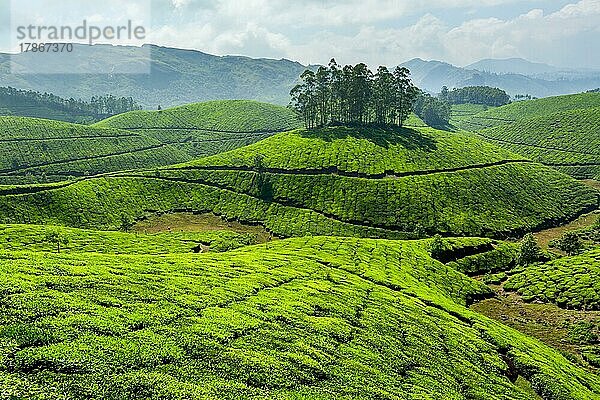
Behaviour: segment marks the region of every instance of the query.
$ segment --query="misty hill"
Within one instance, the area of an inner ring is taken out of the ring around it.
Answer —
[[[557,67],[541,63],[536,63],[520,58],[509,58],[507,59],[485,59],[466,66],[465,69],[483,71],[499,74],[519,74],[529,76],[534,76],[540,74],[551,73],[560,71],[561,69]]]
[[[76,44],[73,53],[44,54],[45,63],[53,70],[68,70],[67,66],[86,74],[10,74],[11,60],[9,54],[0,54],[0,85],[51,93],[66,98],[90,98],[95,95],[109,93],[118,96],[132,97],[146,108],[156,109],[160,105],[165,107],[203,101],[225,99],[249,99],[287,105],[290,92],[298,76],[307,68],[299,63],[286,60],[252,59],[247,57],[229,56],[215,56],[192,50],[185,50],[148,45],[143,48],[103,45],[88,46]],[[25,53],[13,56],[13,62],[22,67],[36,69],[37,58]],[[140,63],[148,62],[150,56],[150,74],[116,73],[97,74],[96,71],[138,72]]]
[[[409,69],[416,85],[426,91],[437,93],[444,85],[450,88],[458,88],[468,86],[486,86],[497,87],[504,90],[510,95],[523,94],[530,94],[537,97],[544,97],[563,94],[570,94],[582,92],[600,86],[600,72],[588,71],[571,71],[563,73],[554,71],[547,71],[543,73],[543,77],[534,77],[513,73],[497,73],[478,70],[469,67],[463,68],[439,61],[425,61],[421,59],[413,59],[401,65]],[[484,61],[478,67],[489,70],[492,64]],[[532,64],[522,64],[521,69],[528,65],[532,68],[543,68]],[[505,62],[503,68],[510,68],[517,69],[520,65],[507,66]],[[496,70],[500,70],[500,66],[495,66]]]
[[[153,109],[211,100],[232,99],[242,99],[255,100],[285,105],[289,102],[289,92],[306,66],[289,60],[255,59],[238,56],[216,56],[193,50],[187,50],[147,45],[142,48],[122,46],[98,45],[93,46],[75,45],[73,53],[44,54],[44,66],[55,71],[78,70],[84,74],[10,74],[11,59],[9,55],[0,53],[0,85],[52,93],[58,96],[88,99],[96,95],[109,93],[119,97],[132,97],[145,108]],[[443,62],[415,59],[402,64],[411,70],[415,83],[421,88],[430,92],[439,92],[441,87],[487,86],[498,87],[513,95],[526,93],[539,97],[576,93],[600,87],[600,73],[592,71],[571,71],[567,73],[538,69],[545,72],[542,77],[533,77],[517,74],[499,74],[458,67]],[[39,69],[39,60],[29,53],[14,55],[12,62],[21,67]],[[149,62],[149,74],[132,73],[140,70],[140,63]],[[484,59],[479,68],[492,70]],[[506,66],[507,72],[524,67]],[[108,72],[104,74],[96,74],[99,70]],[[522,65],[532,66],[523,60]]]

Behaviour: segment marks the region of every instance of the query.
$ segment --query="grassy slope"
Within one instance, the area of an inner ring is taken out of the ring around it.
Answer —
[[[451,106],[451,113],[450,124],[456,126],[460,125],[464,119],[466,120],[473,116],[477,114],[494,108],[489,106],[476,104],[456,104]]]
[[[115,116],[100,122],[95,126],[132,129],[141,128],[181,128],[200,129],[214,131],[243,132],[261,132],[287,130],[298,127],[299,123],[292,111],[284,107],[247,100],[223,100],[191,104],[158,111],[135,111]]]
[[[56,121],[19,117],[0,117],[0,183],[18,183],[29,178],[24,175],[33,175],[30,180],[39,179],[42,174],[60,177],[102,173],[135,168],[149,168],[183,161],[190,158],[187,155],[154,139],[138,134],[115,129],[102,129]]]
[[[77,183],[60,189],[0,198],[1,210],[0,221],[7,223],[50,222],[81,227],[117,227],[121,217],[115,210],[135,218],[143,216],[148,210],[164,212],[176,210],[210,211],[241,221],[262,223],[275,234],[283,236],[300,236],[308,234],[345,235],[367,237],[407,238],[422,231],[474,236],[514,234],[569,219],[583,210],[598,206],[598,195],[594,190],[564,175],[539,165],[520,160],[518,156],[477,139],[429,129],[394,132],[334,128],[314,132],[298,131],[280,134],[252,146],[204,159],[179,167],[141,173],[129,173]],[[253,170],[257,153],[263,155],[262,173]]]
[[[488,110],[474,115],[459,122],[458,126],[463,129],[475,131],[500,125],[504,125],[519,120],[534,118],[558,112],[597,107],[600,107],[600,93],[584,93],[581,94],[551,97],[535,100],[515,102],[508,105]]]
[[[290,240],[237,250],[223,255],[116,256],[93,254],[47,255],[32,253],[0,253],[0,267],[3,310],[0,334],[1,353],[0,386],[2,393],[33,399],[211,398],[228,399],[270,398],[285,399],[420,399],[425,398],[530,399],[532,395],[506,378],[524,375],[543,398],[580,399],[600,396],[600,377],[577,367],[543,344],[466,309],[465,299],[486,294],[490,289],[428,257],[424,242],[398,242],[316,237]]]
[[[274,132],[279,132],[300,127],[300,123],[293,112],[287,108],[270,104],[244,100],[225,100],[191,104],[160,111],[135,111],[119,115],[100,122],[94,126],[117,128],[136,131],[155,138],[164,143],[169,143],[193,157],[198,157],[215,154],[251,144],[267,137]]]
[[[8,250],[12,251],[23,250],[39,252],[53,252],[57,250],[56,244],[50,243],[45,237],[50,233],[58,233],[62,239],[67,239],[68,243],[61,245],[61,252],[91,252],[113,254],[153,254],[190,253],[200,244],[210,247],[210,251],[222,251],[257,243],[255,235],[239,233],[223,230],[200,232],[183,232],[148,234],[85,230],[57,226],[19,225],[0,225],[0,250]]]
[[[368,128],[355,128],[336,127],[313,130],[300,130],[282,133],[266,139],[260,142],[237,150],[190,162],[189,166],[220,166],[249,167],[254,166],[256,154],[264,156],[262,162],[266,168],[279,168],[289,170],[311,169],[318,170],[334,167],[342,171],[373,175],[386,173],[399,174],[420,171],[431,171],[464,167],[470,165],[487,164],[505,160],[526,160],[522,156],[506,151],[479,139],[428,128],[415,128],[396,130],[387,130]]]
[[[516,290],[527,301],[539,300],[539,301],[555,303],[562,307],[574,309],[583,309],[600,310],[600,248],[581,255],[563,258],[539,265],[531,266],[511,277],[504,287],[509,290]]]
[[[504,125],[480,131],[480,135],[506,149],[523,155],[538,162],[552,166],[579,179],[600,179],[600,107],[596,107],[551,114],[531,119],[521,120],[509,125]]]

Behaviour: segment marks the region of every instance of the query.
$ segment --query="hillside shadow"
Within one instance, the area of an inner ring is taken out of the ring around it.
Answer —
[[[348,138],[353,138],[367,140],[380,147],[387,148],[391,146],[401,146],[409,150],[420,150],[429,152],[437,149],[436,141],[432,138],[412,128],[359,126],[355,127],[338,126],[334,127],[317,128],[301,131],[300,134],[303,137],[323,140],[329,142],[336,140]]]

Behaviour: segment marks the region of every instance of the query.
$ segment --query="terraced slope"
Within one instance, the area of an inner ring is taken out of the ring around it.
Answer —
[[[594,310],[600,310],[600,249],[596,249],[578,256],[566,257],[540,265],[532,266],[511,277],[504,287],[508,290],[516,290],[526,301],[540,301],[554,303],[564,308]]]
[[[0,250],[16,251],[23,250],[39,252],[54,252],[58,250],[62,253],[85,252],[90,252],[112,254],[140,254],[144,255],[153,254],[190,253],[201,250],[224,251],[249,245],[256,243],[256,237],[252,235],[223,230],[218,230],[202,232],[181,232],[150,234],[131,233],[108,231],[85,230],[56,226],[40,225],[0,225]],[[48,239],[49,234],[57,234],[63,242],[60,247]]]
[[[581,94],[551,97],[534,100],[515,102],[508,105],[488,110],[474,115],[458,122],[458,126],[465,130],[475,131],[496,126],[509,124],[519,120],[529,119],[548,115],[554,113],[589,108],[600,107],[600,93],[585,93]]]
[[[125,398],[180,399],[420,399],[425,398],[532,399],[531,387],[545,399],[590,399],[600,396],[600,377],[576,366],[551,348],[465,308],[468,298],[489,295],[487,287],[429,258],[425,242],[397,242],[317,237],[290,240],[257,247],[245,248],[221,255],[112,256],[95,254],[45,255],[23,252],[0,252],[0,268],[3,310],[0,337],[3,350],[0,371],[0,391],[15,398],[42,399],[121,399]],[[532,384],[528,390],[524,378]]]
[[[463,120],[466,120],[475,115],[488,110],[493,107],[477,104],[455,104],[451,106],[451,114],[450,125],[458,126]]]
[[[186,211],[211,212],[245,222],[261,224],[278,236],[331,235],[395,238],[411,238],[439,232],[448,235],[483,236],[512,236],[544,226],[557,224],[598,206],[598,194],[592,189],[559,172],[531,162],[479,139],[430,129],[388,131],[369,129],[351,129],[339,127],[313,131],[301,130],[279,134],[253,145],[179,166],[150,171],[123,173],[54,187],[6,189],[0,200],[0,221],[6,223],[54,223],[78,227],[109,228],[118,227],[123,213],[134,220],[150,212]]]
[[[100,122],[94,126],[124,129],[145,134],[184,151],[194,157],[216,154],[254,143],[274,133],[298,128],[301,124],[294,113],[287,108],[270,104],[244,100],[225,100],[191,104],[160,111],[135,111],[119,115]]]
[[[555,168],[579,179],[600,179],[600,107],[549,114],[546,116],[523,120],[510,124],[482,130],[478,132],[484,138],[504,148]]]
[[[159,141],[136,133],[113,129],[104,129],[48,120],[20,117],[0,117],[0,183],[4,184],[66,179],[67,177],[88,175],[123,170],[161,166],[184,161],[190,159],[186,154]]]

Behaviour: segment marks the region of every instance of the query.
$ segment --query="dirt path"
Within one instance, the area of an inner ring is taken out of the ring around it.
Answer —
[[[581,351],[586,345],[578,344],[571,341],[569,335],[569,331],[575,324],[585,322],[592,322],[600,325],[600,311],[586,311],[566,310],[552,304],[526,303],[517,294],[504,292],[501,286],[491,286],[498,293],[497,297],[476,303],[471,306],[473,310],[513,328],[525,334],[536,338],[550,346],[573,355],[584,365],[589,366],[581,355]]]
[[[565,225],[540,231],[534,234],[540,246],[545,249],[548,249],[550,242],[561,237],[564,233],[590,227],[600,218],[600,210],[597,210],[591,213],[586,214],[571,222]]]
[[[203,214],[183,213],[172,213],[153,216],[136,224],[133,229],[134,232],[149,234],[164,232],[196,232],[219,231],[231,231],[239,233],[248,233],[256,235],[258,243],[264,243],[276,239],[273,235],[261,226],[256,226],[244,224],[236,221],[228,221],[214,214],[208,213]]]

